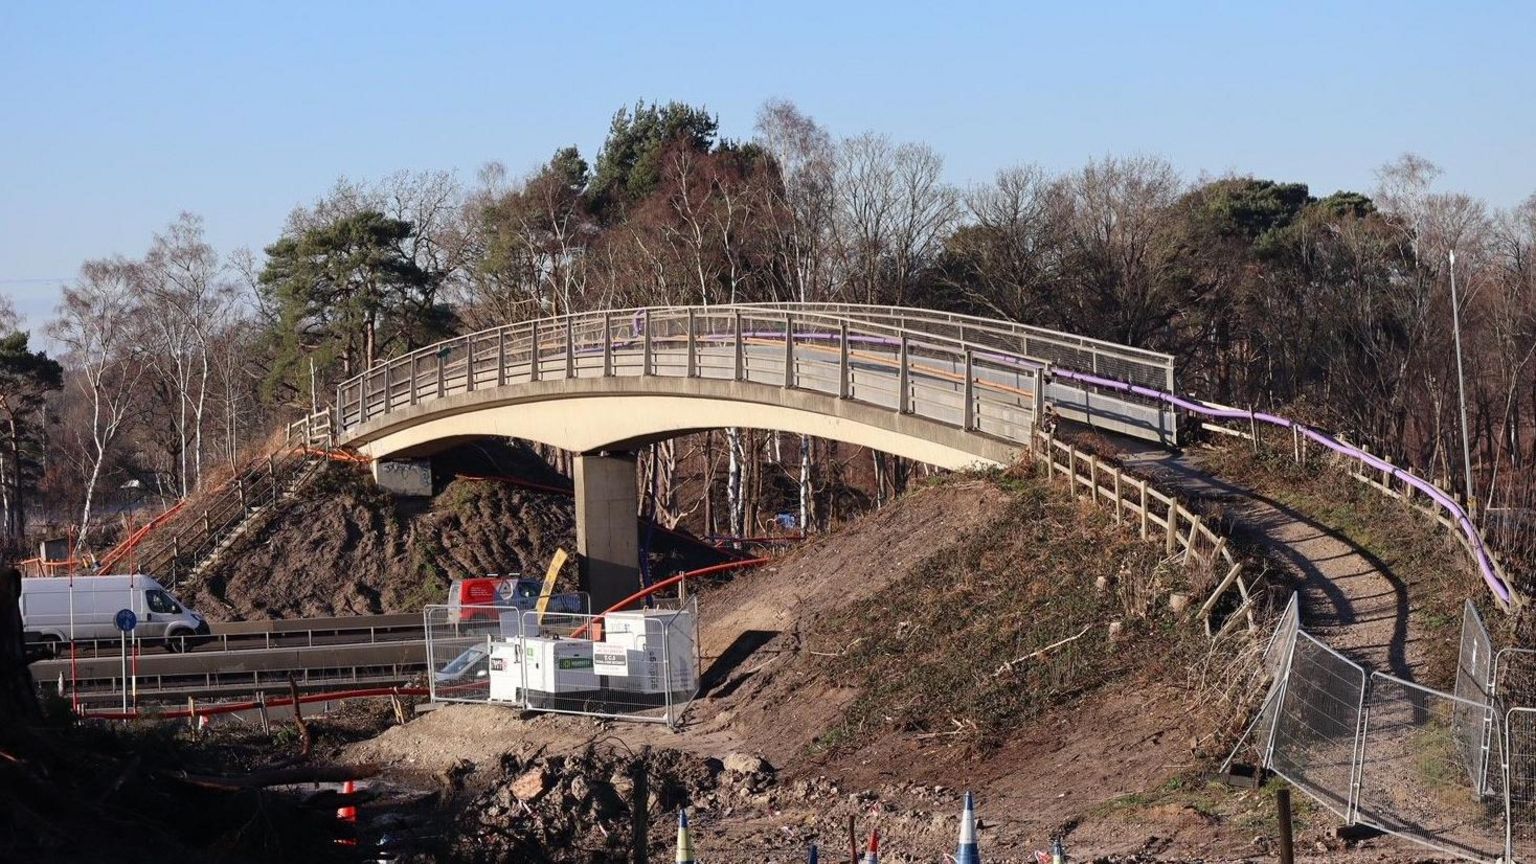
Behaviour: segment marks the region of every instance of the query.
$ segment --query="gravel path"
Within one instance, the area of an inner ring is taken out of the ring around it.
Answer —
[[[1410,635],[1408,588],[1369,553],[1309,517],[1274,500],[1216,477],[1202,468],[1197,453],[1173,453],[1136,447],[1124,457],[1127,466],[1185,495],[1220,503],[1235,517],[1237,535],[1260,542],[1297,580],[1301,594],[1301,619],[1309,632],[1351,659],[1369,668],[1412,680],[1425,664],[1424,653]]]

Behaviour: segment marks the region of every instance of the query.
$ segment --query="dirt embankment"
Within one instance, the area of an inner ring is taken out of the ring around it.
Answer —
[[[429,500],[395,500],[352,466],[333,463],[261,525],[228,549],[196,583],[178,590],[190,604],[216,620],[357,615],[419,611],[424,604],[443,602],[450,578],[517,572],[541,577],[556,549],[575,550],[574,505],[567,480],[527,449],[482,442],[433,457],[436,495]],[[661,574],[719,563],[725,556],[680,533],[654,529],[647,540],[654,572]],[[560,588],[575,590],[575,566],[569,563]]]
[[[952,848],[961,790],[974,789],[981,809],[983,850],[989,860],[1024,860],[1060,833],[1082,859],[1106,855],[1228,860],[1270,853],[1269,795],[1210,786],[1205,779],[1245,717],[1229,700],[1247,694],[1238,645],[1211,648],[1197,623],[1169,610],[1168,600],[1189,578],[1108,516],[1035,478],[951,479],[920,490],[787,556],[781,563],[701,592],[705,689],[678,734],[645,724],[611,723],[477,706],[445,707],[350,748],[347,759],[386,763],[400,779],[452,774],[459,789],[444,818],[457,825],[444,860],[472,860],[482,844],[521,850],[533,860],[606,861],[627,832],[629,800],[610,793],[646,746],[670,782],[685,782],[701,858],[717,861],[796,860],[809,840],[846,850],[847,817],[883,831],[888,861],[934,860]],[[1306,848],[1337,849],[1322,819],[1301,826]],[[671,831],[653,829],[653,855],[665,855]],[[749,771],[729,768],[758,758]],[[669,794],[663,809],[684,802]]]
[[[449,577],[521,570],[540,573],[557,547],[571,548],[574,536],[570,502],[560,496],[528,491],[499,482],[454,480],[420,512],[401,506],[350,467],[337,465],[324,468],[325,473],[258,530],[241,539],[184,595],[191,604],[215,619],[376,614],[387,611],[415,611],[426,602],[442,602]]]

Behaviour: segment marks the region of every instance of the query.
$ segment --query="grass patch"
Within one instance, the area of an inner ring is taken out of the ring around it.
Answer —
[[[1010,495],[1006,511],[980,530],[945,542],[878,597],[845,606],[816,626],[825,638],[847,644],[841,655],[820,660],[826,675],[861,690],[840,723],[818,739],[812,749],[820,753],[850,749],[888,730],[960,745],[983,754],[1007,738],[1007,732],[1114,679],[1157,666],[1167,680],[1181,680],[1186,656],[1207,647],[1201,628],[1166,612],[1168,593],[1187,589],[1187,572],[1164,562],[1161,544],[1145,542],[1042,478],[1014,476],[994,479]],[[1121,622],[1121,638],[1112,642],[1107,636],[1110,622]]]

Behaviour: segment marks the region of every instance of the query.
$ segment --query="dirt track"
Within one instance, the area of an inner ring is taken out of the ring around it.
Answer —
[[[1411,634],[1410,601],[1407,587],[1370,554],[1308,516],[1264,496],[1221,479],[1203,468],[1198,453],[1176,453],[1138,448],[1123,458],[1128,467],[1188,496],[1220,503],[1235,520],[1234,529],[1271,551],[1300,586],[1302,626],[1324,642],[1369,669],[1383,671],[1413,681],[1425,665],[1425,652]]]

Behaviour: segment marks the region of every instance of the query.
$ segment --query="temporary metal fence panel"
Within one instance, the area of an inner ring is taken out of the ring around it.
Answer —
[[[1452,707],[1452,730],[1456,747],[1471,783],[1479,795],[1491,793],[1492,789],[1489,766],[1498,764],[1489,757],[1495,746],[1495,711],[1493,700],[1494,650],[1485,623],[1469,598],[1464,605],[1460,644],[1454,693],[1458,700]]]
[[[1378,672],[1371,675],[1367,712],[1361,735],[1356,817],[1359,822],[1450,854],[1477,860],[1494,860],[1502,854],[1503,832],[1495,800],[1481,801],[1481,779],[1469,775],[1458,741],[1457,716],[1464,713],[1477,729],[1486,706]]]
[[[570,615],[547,617],[541,625],[532,613],[524,613],[521,664],[521,702],[532,710],[677,724],[698,691],[700,676],[696,602],[690,599],[677,608],[657,608],[612,612],[602,616]]]
[[[1503,719],[1503,738],[1505,758],[1502,765],[1502,776],[1504,788],[1505,846],[1505,860],[1522,864],[1536,861],[1536,708],[1519,707],[1508,710]]]
[[[1283,694],[1287,668],[1299,625],[1298,594],[1293,594],[1277,622],[1255,673],[1255,687],[1266,687],[1266,695],[1258,711],[1222,765],[1223,774],[1240,758],[1251,761],[1246,764],[1267,764],[1276,717]]]
[[[489,679],[490,659],[493,647],[517,640],[521,624],[521,610],[512,606],[474,606],[467,615],[463,608],[444,605],[430,605],[424,608],[423,619],[426,644],[428,687],[433,702],[464,702],[481,703],[489,701]]]
[[[1263,765],[1349,822],[1364,824],[1451,855],[1482,861],[1507,860],[1536,862],[1536,709],[1517,708],[1501,715],[1506,674],[1514,682],[1536,668],[1536,652],[1509,648],[1494,654],[1480,615],[1469,605],[1464,611],[1463,643],[1457,687],[1465,696],[1442,692],[1379,672],[1371,674],[1298,628],[1295,597],[1282,616],[1260,664],[1271,680],[1264,704],[1227,763],[1250,747],[1262,754]]]
[[[430,695],[433,701],[512,705],[533,710],[652,721],[675,725],[697,694],[701,677],[696,600],[690,599],[672,608],[656,608],[610,613],[605,616],[560,611],[541,613],[510,605],[455,607],[435,604],[424,610]]]
[[[1507,647],[1497,651],[1494,662],[1492,691],[1498,700],[1506,705],[1523,705],[1536,704],[1536,649]]]
[[[1297,630],[1274,721],[1268,764],[1271,770],[1346,820],[1350,819],[1357,740],[1367,684],[1366,671],[1310,635]]]

